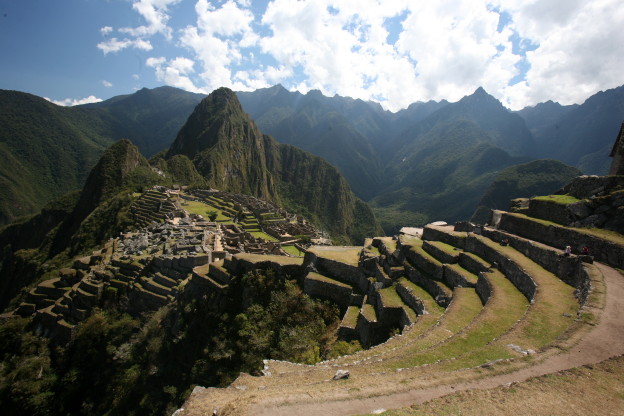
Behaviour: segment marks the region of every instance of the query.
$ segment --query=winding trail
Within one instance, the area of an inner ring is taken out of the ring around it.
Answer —
[[[606,288],[605,306],[600,315],[599,322],[585,334],[581,340],[566,352],[551,356],[532,366],[509,373],[463,383],[443,385],[426,389],[414,390],[371,398],[343,400],[327,400],[322,402],[306,403],[293,403],[281,405],[264,405],[260,402],[251,407],[249,414],[261,416],[302,415],[310,416],[347,415],[370,413],[378,409],[396,409],[424,402],[456,392],[474,389],[489,389],[515,382],[521,382],[531,378],[557,372],[584,365],[597,363],[624,353],[624,276],[612,268],[596,263],[603,275]]]

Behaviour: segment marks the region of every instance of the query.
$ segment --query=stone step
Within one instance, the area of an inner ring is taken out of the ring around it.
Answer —
[[[316,297],[333,301],[343,309],[347,309],[351,303],[351,296],[353,292],[353,288],[349,285],[331,278],[315,272],[309,272],[304,279],[303,288],[304,293],[312,297]]]
[[[422,246],[423,250],[432,256],[440,262],[444,264],[453,264],[458,263],[459,259],[460,249],[445,243],[439,241],[435,241],[425,240]]]
[[[405,266],[406,277],[412,282],[421,287],[431,295],[435,300],[437,304],[443,307],[447,307],[451,301],[452,297],[452,289],[442,282],[432,279],[417,269],[412,267],[408,263]]]
[[[360,313],[360,307],[352,305],[348,307],[342,319],[341,324],[338,331],[338,338],[348,342],[352,340],[357,340],[358,338],[356,327],[357,325],[358,316]]]
[[[443,263],[430,254],[426,252],[423,248],[424,241],[419,239],[411,238],[413,239],[405,239],[402,243],[401,250],[409,264],[410,265],[429,278],[439,281],[443,281]]]
[[[154,281],[159,284],[170,288],[174,287],[178,285],[177,281],[169,277],[165,276],[162,273],[158,272],[151,276]]]
[[[453,226],[436,226],[429,224],[424,227],[422,238],[424,240],[439,241],[458,248],[463,249],[465,240],[467,233],[463,232],[455,231]]]
[[[219,261],[215,262],[209,264],[208,269],[208,275],[212,278],[218,282],[222,284],[229,284],[230,280],[230,275],[228,271],[224,266],[224,261]]]
[[[498,271],[494,271],[490,273],[484,273],[480,275],[476,290],[481,300],[485,300],[485,304],[479,311],[478,315],[465,327],[460,331],[455,333],[443,342],[432,345],[426,349],[411,354],[391,363],[392,368],[403,368],[435,363],[439,361],[456,359],[465,353],[483,347],[508,331],[524,316],[528,307],[528,301],[505,276]]]
[[[414,324],[416,321],[417,315],[416,311],[403,301],[402,297],[397,292],[396,286],[391,286],[386,288],[376,291],[372,297],[375,306],[379,324],[383,326],[392,327],[397,327],[401,328]]]
[[[593,231],[589,229],[567,227],[551,222],[535,219],[522,214],[499,211],[493,211],[498,218],[497,228],[518,236],[543,243],[552,247],[562,250],[569,244],[572,248],[574,253],[579,253],[582,247],[587,246],[592,256],[599,261],[620,269],[624,268],[624,235],[604,230]]]
[[[444,264],[444,280],[446,284],[450,287],[475,287],[477,282],[478,277],[474,274],[465,269],[458,264]]]
[[[141,277],[140,282],[141,286],[147,291],[149,291],[165,297],[169,295],[174,294],[171,288],[161,285],[155,282],[152,278],[148,277]]]

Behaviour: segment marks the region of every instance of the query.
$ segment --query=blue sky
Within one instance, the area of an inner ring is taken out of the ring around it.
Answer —
[[[417,101],[448,99],[453,102],[482,86],[512,110],[552,99],[563,104],[579,103],[596,92],[624,84],[624,9],[618,0],[270,0],[261,1],[239,0],[0,0],[0,87],[33,93],[64,105],[101,100],[140,89],[168,85],[206,94],[222,85],[238,90],[252,90],[280,83],[290,90],[318,89],[328,96],[336,94],[377,101],[387,108],[395,111]]]

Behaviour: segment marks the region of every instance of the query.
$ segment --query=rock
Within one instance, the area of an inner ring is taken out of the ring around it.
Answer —
[[[333,380],[348,379],[350,375],[350,372],[347,370],[338,370],[335,375],[334,374]]]
[[[583,201],[568,205],[567,209],[575,218],[582,219],[587,217],[591,214],[591,210],[590,209]]]
[[[443,221],[435,221],[437,222],[433,222],[428,225],[437,226],[444,226],[448,225],[447,222]]]

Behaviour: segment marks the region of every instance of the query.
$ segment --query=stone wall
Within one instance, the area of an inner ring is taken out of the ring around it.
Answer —
[[[478,277],[477,283],[475,289],[476,292],[480,298],[483,305],[485,305],[489,299],[491,295],[492,288],[490,283],[485,273],[480,273]]]
[[[589,247],[592,255],[596,260],[606,263],[613,267],[624,268],[624,246],[567,228],[544,224],[526,217],[514,214],[502,213],[499,228],[513,234],[529,239],[543,242],[543,243],[560,249],[564,249],[566,245],[570,245],[574,252],[578,253],[585,246]]]
[[[453,246],[463,249],[466,236],[466,232],[455,232],[457,231],[450,232],[445,229],[440,229],[436,226],[428,225],[424,227],[422,239],[427,240],[440,241]]]
[[[421,299],[416,296],[408,287],[398,284],[396,286],[396,290],[399,295],[405,304],[412,308],[418,315],[422,315],[424,313],[425,309],[424,305]]]
[[[439,305],[446,308],[449,305],[452,298],[451,294],[445,292],[443,288],[434,281],[424,275],[416,269],[407,265],[406,264],[405,268],[408,279],[414,283],[420,286],[432,296]]]
[[[303,292],[308,295],[313,297],[317,297],[330,300],[337,304],[341,309],[341,311],[345,311],[350,304],[351,300],[352,288],[345,284],[337,282],[331,282],[326,280],[321,276],[311,271],[304,280],[303,288]]]
[[[500,270],[516,287],[529,301],[533,301],[537,288],[537,286],[528,273],[517,264],[510,259],[505,257],[502,253],[490,247],[484,242],[473,236],[469,236],[466,240],[466,250],[471,252],[485,259],[491,263],[496,262]]]
[[[307,267],[313,267],[319,272],[349,285],[359,289],[363,293],[368,293],[369,281],[362,271],[356,266],[343,263],[322,257],[318,257],[314,254],[310,252],[306,252],[303,264]]]
[[[624,176],[581,176],[576,178],[571,182],[556,193],[559,194],[568,194],[579,199],[585,199],[597,195],[609,193],[619,187],[624,187]]]
[[[482,234],[494,241],[500,241],[505,238],[509,241],[509,245],[529,258],[567,283],[575,287],[579,287],[582,284],[580,279],[582,278],[579,274],[579,269],[582,269],[582,259],[576,256],[562,257],[560,252],[549,247],[518,236],[493,229],[486,228]]]

